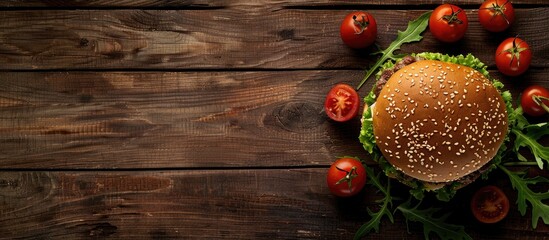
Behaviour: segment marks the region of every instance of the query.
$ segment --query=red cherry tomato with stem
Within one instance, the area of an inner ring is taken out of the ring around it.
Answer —
[[[358,111],[360,103],[359,97],[355,89],[347,84],[341,83],[334,86],[328,93],[324,105],[325,111],[330,118],[336,121],[341,122],[347,121],[357,116]]]
[[[517,76],[523,74],[529,67],[531,62],[532,54],[530,47],[525,41],[517,37],[512,37],[504,40],[498,47],[496,51],[495,56],[496,65],[499,71],[504,74],[508,76]]]
[[[377,35],[377,24],[375,19],[370,13],[364,12],[358,11],[360,12],[353,12],[347,15],[342,22],[340,28],[340,35],[344,43],[350,47],[356,49],[365,48],[373,44],[376,39]]]
[[[487,0],[479,7],[478,15],[479,21],[484,28],[489,31],[494,32],[501,32],[507,29],[515,20],[515,12],[513,6],[509,0]]]
[[[541,86],[537,85],[534,85],[527,88],[522,92],[521,99],[521,106],[524,112],[525,113],[531,116],[541,116],[549,112],[549,90]]]
[[[459,40],[464,36],[468,26],[468,20],[465,11],[457,6],[450,4],[442,4],[435,9],[432,13],[429,20],[429,28],[434,37],[442,42],[451,43],[455,42]]]
[[[341,197],[347,197],[355,195],[361,191],[365,185],[367,178],[367,174],[365,169],[361,162],[357,159],[348,157],[344,157],[337,160],[331,165],[328,171],[327,176],[327,183],[330,190],[334,195]]]
[[[507,197],[501,189],[495,186],[490,185],[480,188],[473,196],[471,202],[471,209],[474,217],[479,221],[483,223],[495,223],[500,221],[506,217],[509,211],[509,201]]]

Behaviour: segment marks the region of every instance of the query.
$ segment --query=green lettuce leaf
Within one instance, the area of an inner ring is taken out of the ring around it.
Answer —
[[[472,54],[462,55],[458,55],[454,56],[446,54],[428,52],[420,53],[414,56],[422,57],[429,60],[436,60],[458,64],[465,66],[468,66],[478,71],[490,79],[493,79],[489,76],[489,72],[486,70],[487,66],[481,61]]]
[[[379,68],[380,70],[376,73],[375,78],[377,81],[381,76],[382,72],[387,69],[390,69],[394,67],[395,62],[391,60],[387,60],[386,62],[382,64]],[[374,87],[375,89],[375,84]]]
[[[361,131],[359,135],[359,140],[362,144],[364,148],[368,153],[373,154],[374,150],[375,147],[376,149],[376,143],[374,134],[373,129],[373,121],[371,109],[369,106],[364,113],[363,112]]]
[[[437,190],[435,190],[436,194],[436,198],[441,201],[448,202],[455,196],[456,192],[456,190],[460,184],[461,183],[455,182],[453,182],[453,183],[442,188]]]
[[[364,102],[369,106],[373,105],[375,103],[376,99],[376,97],[374,91],[372,91],[364,98]]]

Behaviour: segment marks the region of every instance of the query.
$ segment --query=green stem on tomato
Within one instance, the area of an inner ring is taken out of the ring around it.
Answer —
[[[513,40],[512,45],[513,47],[498,53],[498,55],[502,53],[506,52],[512,55],[511,57],[511,61],[509,62],[509,66],[512,66],[513,61],[516,60],[517,64],[517,66],[520,66],[520,53],[523,51],[528,50],[528,48],[522,48],[518,45],[516,43],[518,36],[514,36],[516,37]]]
[[[463,11],[460,9],[457,11],[455,13],[453,7],[451,7],[452,12],[451,15],[445,15],[441,18],[444,20],[449,24],[457,23],[459,24],[463,24],[462,20],[459,19],[457,15]]]
[[[509,3],[509,0],[507,0],[503,5],[499,5],[496,0],[496,2],[492,4],[492,7],[486,8],[481,8],[481,10],[490,10],[494,12],[495,12],[492,17],[492,19],[500,15],[503,17],[507,24],[510,24],[510,22],[504,12],[505,10],[505,5]]]
[[[541,107],[546,111],[549,112],[549,107],[542,101],[546,100],[549,100],[549,98],[542,96],[537,95],[533,95],[532,98],[532,99],[535,103]]]
[[[336,166],[336,168],[337,170],[345,172],[346,174],[345,176],[336,182],[336,185],[340,184],[346,181],[350,190],[352,187],[352,180],[359,175],[356,172],[356,166],[353,166],[350,171],[347,171]]]
[[[363,33],[366,28],[368,27],[370,22],[368,16],[366,20],[363,15],[362,17],[362,21],[358,21],[356,15],[353,15],[353,18],[354,24],[360,28],[360,30],[359,32],[355,32],[355,34],[359,35]]]

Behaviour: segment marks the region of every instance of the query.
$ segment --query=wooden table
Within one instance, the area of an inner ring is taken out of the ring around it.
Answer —
[[[330,194],[325,183],[327,168],[339,155],[357,156],[373,164],[357,139],[360,125],[358,117],[349,123],[339,124],[329,121],[323,112],[323,100],[330,87],[339,81],[357,85],[367,68],[376,60],[370,49],[358,51],[347,48],[339,38],[339,25],[345,14],[358,9],[367,10],[377,18],[379,32],[377,44],[385,48],[396,38],[397,30],[404,30],[409,21],[436,7],[442,1],[422,0],[411,6],[405,0],[341,1],[320,0],[280,1],[217,0],[173,1],[143,0],[130,1],[8,0],[0,2],[0,238],[17,239],[131,238],[234,239],[350,239],[361,225],[368,220],[367,207],[374,207],[379,196],[370,185],[356,198],[338,199]],[[421,42],[402,46],[402,52],[436,51],[453,54],[472,53],[488,64],[493,75],[502,80],[515,96],[530,84],[539,84],[549,88],[549,3],[544,0],[515,0],[517,22],[505,33],[491,34],[482,29],[475,15],[481,1],[455,0],[455,4],[467,9],[470,25],[464,40],[454,45],[440,44],[427,30]],[[522,217],[513,203],[510,215],[501,223],[491,226],[478,224],[468,213],[456,220],[466,225],[467,232],[475,239],[548,239],[549,227],[541,224],[532,232],[529,215]],[[519,78],[503,77],[495,68],[493,55],[500,41],[518,34],[529,42],[534,53],[531,69]],[[393,225],[385,218],[380,233],[369,235],[375,239],[421,239],[423,235],[420,225],[411,224],[409,234],[403,217],[397,213]],[[503,177],[501,183],[513,202],[517,196]],[[364,96],[373,84],[371,79],[359,93]],[[457,210],[468,211],[465,204]]]

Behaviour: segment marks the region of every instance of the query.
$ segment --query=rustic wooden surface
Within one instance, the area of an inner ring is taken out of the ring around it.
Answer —
[[[347,48],[339,38],[339,22],[349,11],[366,9],[377,18],[379,33],[377,43],[385,48],[396,36],[397,30],[404,30],[409,21],[442,2],[431,0],[415,1],[411,7],[405,0],[365,1],[243,1],[168,1],[146,0],[134,1],[8,0],[0,3],[0,238],[13,239],[107,238],[260,239],[350,239],[361,224],[368,220],[366,208],[374,206],[378,196],[370,186],[356,198],[338,199],[332,196],[325,185],[327,167],[338,156],[348,155],[357,156],[371,163],[357,139],[360,124],[358,118],[346,124],[332,123],[322,112],[324,95],[338,81],[358,85],[366,68],[375,61],[370,49],[358,51]],[[517,14],[517,23],[505,33],[491,34],[481,29],[475,13],[481,1],[457,0],[453,2],[467,9],[470,25],[465,40],[451,46],[437,42],[428,31],[421,42],[402,46],[404,52],[436,51],[455,54],[471,52],[488,64],[493,75],[502,80],[515,96],[528,85],[537,84],[549,87],[549,36],[546,32],[549,24],[549,3],[545,1],[514,1]],[[477,224],[467,212],[454,216],[456,221],[465,224],[468,233],[475,239],[547,239],[549,227],[542,224],[532,231],[529,214],[522,218],[513,204],[509,217],[501,223],[491,226]],[[529,42],[534,53],[531,69],[519,78],[504,77],[495,70],[493,55],[499,41],[518,34]],[[374,239],[421,239],[423,235],[419,226],[411,224],[409,234],[403,218],[397,214],[393,225],[385,219],[380,233],[369,235]],[[467,211],[466,200],[482,181],[465,188],[454,202],[463,213]],[[496,176],[495,182],[504,188],[513,202],[517,197],[503,176]],[[371,81],[359,93],[364,95],[372,85]]]

